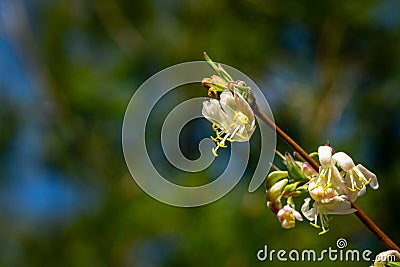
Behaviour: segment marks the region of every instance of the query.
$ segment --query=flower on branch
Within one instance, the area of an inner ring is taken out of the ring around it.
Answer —
[[[212,123],[212,127],[216,134],[216,136],[210,138],[216,143],[216,147],[212,148],[212,152],[216,157],[218,156],[217,151],[219,147],[226,148],[226,141],[233,142],[235,141],[240,142],[248,141],[252,135],[255,129],[255,116],[250,106],[235,87],[233,94],[228,90],[223,91],[220,96],[220,100],[214,99],[210,99],[203,102],[203,108],[202,113],[204,117]]]
[[[349,200],[353,202],[360,196],[364,195],[366,190],[366,185],[370,185],[370,187],[378,190],[379,186],[376,175],[368,170],[363,165],[359,164],[356,167],[353,161],[346,153],[342,152],[337,152],[332,157],[342,169],[345,174],[344,177],[344,181],[350,192],[348,194]]]
[[[319,174],[310,180],[308,187],[309,194],[314,201],[312,208],[309,208],[310,198],[305,199],[305,201],[301,209],[305,217],[311,221],[311,224],[317,228],[322,228],[322,231],[318,234],[325,234],[328,230],[328,223],[329,221],[328,214],[349,214],[354,212],[355,210],[351,208],[351,204],[348,198],[348,189],[345,184],[343,178],[335,165],[335,161],[332,157],[332,153],[333,149],[329,146],[320,146],[318,149],[319,160],[321,165],[320,167]]]
[[[283,208],[278,211],[277,215],[278,219],[280,222],[282,227],[286,229],[289,229],[295,227],[295,222],[297,218],[298,221],[302,221],[303,219],[300,213],[294,209],[290,206],[289,205],[285,205]]]

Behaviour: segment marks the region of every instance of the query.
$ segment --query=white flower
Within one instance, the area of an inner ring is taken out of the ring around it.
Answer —
[[[338,170],[332,157],[332,148],[328,146],[320,146],[318,149],[318,153],[321,166],[319,172],[318,176],[311,179],[309,185],[308,189],[311,196],[314,200],[324,202],[329,202],[331,197],[334,195],[338,195],[347,194],[348,190],[344,183],[343,179],[340,174]]]
[[[359,164],[356,167],[353,161],[346,153],[342,152],[337,152],[332,157],[342,169],[345,173],[344,181],[346,185],[350,191],[349,196],[350,201],[356,201],[357,197],[361,196],[365,193],[366,189],[366,185],[370,184],[370,187],[378,190],[379,186],[376,175],[368,170],[363,165]]]
[[[301,210],[303,214],[308,220],[313,221],[313,223],[310,222],[310,224],[317,228],[322,228],[322,231],[318,234],[321,235],[329,231],[328,226],[329,221],[328,214],[350,214],[356,211],[351,208],[351,204],[344,196],[332,195],[331,194],[329,202],[315,201],[310,209],[309,205],[312,198],[306,198],[302,206]],[[321,226],[317,224],[319,219]]]
[[[339,171],[335,165],[335,161],[332,157],[332,148],[328,146],[321,146],[318,148],[319,160],[321,165],[318,176],[311,178],[308,188],[311,198],[315,201],[311,209],[309,208],[310,198],[305,199],[305,201],[301,209],[305,217],[311,221],[313,221],[312,225],[318,228],[322,227],[322,231],[318,234],[325,234],[328,230],[328,214],[349,214],[354,212],[355,210],[351,208],[351,204],[348,198],[348,190]],[[320,226],[318,223],[319,219]]]
[[[219,101],[215,99],[210,99],[203,102],[203,106],[202,115],[208,120],[213,123],[212,127],[216,134],[216,137],[211,137],[213,141],[218,145],[212,149],[214,156],[218,156],[217,151],[219,147],[227,147],[225,143],[226,141],[235,142],[233,141],[243,142],[249,140],[255,129],[255,116],[250,106],[240,93],[239,93],[235,87],[234,92],[234,96],[228,89],[221,93]]]
[[[278,211],[277,215],[278,219],[280,222],[282,227],[287,229],[292,228],[296,225],[295,224],[296,218],[298,221],[302,221],[303,219],[300,213],[288,205],[285,205],[283,208]]]

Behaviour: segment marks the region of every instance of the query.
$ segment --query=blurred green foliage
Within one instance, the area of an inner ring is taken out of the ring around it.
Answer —
[[[340,1],[251,0],[235,1],[155,0],[145,1],[71,0],[45,1],[13,0],[0,3],[1,29],[0,142],[1,172],[0,266],[246,266],[267,265],[320,266],[320,263],[296,262],[259,262],[255,254],[266,245],[274,249],[324,249],[335,246],[339,237],[346,238],[351,249],[371,249],[374,256],[385,248],[353,215],[334,217],[329,234],[321,236],[304,221],[291,230],[282,229],[275,216],[266,210],[263,188],[251,194],[246,191],[251,171],[257,161],[257,135],[251,141],[254,151],[248,174],[234,190],[222,199],[204,207],[187,209],[167,206],[149,197],[135,184],[126,167],[121,148],[121,127],[126,106],[138,86],[157,71],[177,63],[202,59],[202,52],[206,50],[214,60],[236,67],[257,82],[269,101],[277,123],[308,151],[314,151],[328,140],[339,150],[347,152],[377,174],[381,188],[358,200],[359,204],[394,241],[400,242],[400,231],[397,225],[400,185],[399,173],[400,129],[400,12],[400,2],[394,0]],[[194,130],[187,132],[182,148],[189,157],[195,157],[197,143]],[[369,266],[367,262],[327,262],[323,266]],[[205,182],[215,173],[198,176],[198,182]],[[178,94],[189,98],[194,92],[182,90]],[[159,142],[159,131],[148,137],[155,142]],[[281,141],[277,144],[280,150],[291,150]],[[199,84],[197,91],[196,95],[207,93]]]

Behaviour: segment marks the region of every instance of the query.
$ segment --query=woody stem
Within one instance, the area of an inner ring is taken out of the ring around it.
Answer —
[[[319,171],[319,164],[311,158],[307,152],[297,143],[281,129],[265,114],[258,105],[254,102],[251,106],[255,114],[259,118],[269,126],[288,144],[296,151],[310,164],[314,170]],[[364,225],[389,249],[400,251],[400,248],[379,228],[365,213],[358,205],[352,202],[351,205],[356,210],[355,214]]]

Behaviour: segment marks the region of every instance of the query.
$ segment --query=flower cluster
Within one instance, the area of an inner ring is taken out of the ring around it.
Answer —
[[[320,234],[327,233],[330,219],[327,215],[336,214],[350,214],[355,212],[351,203],[361,196],[365,194],[367,185],[374,189],[378,189],[379,185],[375,174],[371,172],[361,164],[355,165],[350,156],[343,152],[334,153],[333,148],[329,145],[319,146],[318,151],[310,154],[320,165],[319,170],[313,169],[311,165],[295,152],[294,157],[287,152],[283,155],[277,152],[282,159],[286,170],[280,170],[274,165],[275,170],[268,175],[266,181],[266,196],[267,206],[277,217],[283,228],[294,228],[296,220],[301,222],[304,218],[295,208],[295,198],[305,197],[301,210],[302,214],[309,220],[311,225],[321,229]],[[242,81],[234,81],[230,75],[226,72],[220,64],[215,64],[205,53],[205,58],[217,74],[202,80],[202,85],[207,88],[210,99],[204,101],[202,113],[204,117],[210,121],[215,134],[211,139],[216,143],[216,147],[212,149],[212,153],[217,157],[217,149],[227,147],[226,142],[243,142],[249,140],[255,129],[255,117],[251,106],[255,101],[250,88]]]
[[[361,164],[355,165],[350,156],[343,152],[334,153],[333,148],[328,145],[318,147],[318,153],[313,153],[309,155],[318,155],[318,159],[320,166],[318,172],[311,168],[311,166],[300,157],[298,161],[294,160],[290,154],[286,153],[285,156],[278,153],[283,159],[287,171],[278,170],[270,173],[267,178],[266,183],[267,195],[267,205],[273,212],[277,214],[279,220],[284,228],[289,228],[282,223],[281,214],[289,209],[282,208],[282,198],[286,198],[289,206],[294,210],[294,204],[293,197],[308,194],[310,195],[304,199],[304,203],[301,208],[303,215],[309,220],[311,225],[322,230],[319,234],[327,233],[330,219],[327,215],[334,214],[349,214],[355,211],[351,206],[351,202],[353,202],[359,197],[365,194],[367,185],[374,189],[379,187],[376,175],[371,172]],[[294,220],[292,220],[292,228],[294,225]]]

